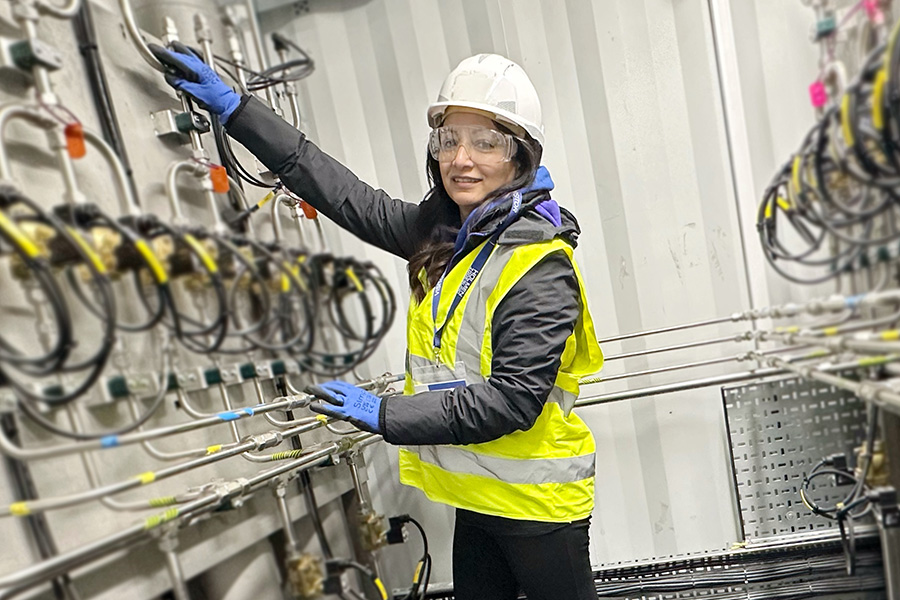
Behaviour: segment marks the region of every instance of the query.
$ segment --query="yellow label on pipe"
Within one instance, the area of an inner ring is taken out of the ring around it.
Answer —
[[[841,103],[841,112],[842,132],[846,145],[850,147],[855,146],[855,141],[850,123],[850,98],[849,93],[845,93]]]
[[[207,455],[211,455],[216,453],[220,451],[222,449],[222,445],[220,444],[216,444],[218,445],[212,445],[207,447]]]
[[[17,224],[13,221],[2,211],[0,211],[0,229],[10,238],[12,242],[30,258],[36,258],[40,255],[40,251],[36,244],[19,228]]]
[[[823,330],[823,334],[826,336],[833,336],[838,334],[839,332],[839,328],[837,327],[828,327]]]
[[[881,333],[881,339],[885,341],[895,341],[900,340],[900,330],[889,330]]]
[[[364,290],[362,283],[352,268],[353,267],[347,267],[346,271],[345,271],[348,277],[356,288],[358,292],[363,292]]]
[[[379,577],[374,578],[374,582],[380,593],[382,600],[388,600],[388,595],[386,589]]]
[[[414,575],[412,580],[414,584],[418,584],[424,564],[421,560],[417,564]]]
[[[87,257],[93,265],[96,271],[102,274],[107,274],[106,267],[100,257],[89,243],[83,238],[77,230],[71,227],[66,227],[67,231],[72,238]]]
[[[138,479],[142,485],[146,485],[152,483],[156,480],[156,475],[153,471],[149,471],[135,476],[135,479]]]
[[[792,209],[792,204],[782,196],[778,196],[776,200],[777,204],[785,211],[788,211]]]
[[[873,88],[872,105],[872,121],[875,128],[880,131],[884,129],[884,116],[883,112],[884,90],[887,79],[887,67],[885,66],[877,73]]]
[[[200,242],[191,234],[186,234],[183,236],[185,241],[191,248],[203,264],[208,273],[213,274],[218,273],[218,267],[216,263]]]
[[[261,208],[267,203],[275,197],[275,192],[271,191],[259,201],[256,205],[257,208]]]
[[[864,367],[871,366],[877,366],[885,363],[890,358],[883,356],[874,356],[872,357],[866,357],[861,359],[857,361],[858,366]]]
[[[16,502],[9,506],[10,513],[14,516],[22,517],[30,515],[31,511],[29,507],[26,502]]]
[[[830,351],[822,349],[824,350],[817,350],[813,351],[806,355],[806,358],[816,358],[828,356],[830,353]]]
[[[324,423],[328,423],[328,417],[324,415],[320,414],[318,414],[317,416],[316,414],[316,419]]]
[[[171,505],[177,503],[177,500],[175,496],[168,496],[166,497],[153,498],[148,501],[149,506],[157,508]]]
[[[797,154],[794,159],[792,166],[792,185],[795,193],[799,194],[801,190],[800,181],[800,167],[802,163],[801,155]]]
[[[146,518],[144,525],[144,529],[147,530],[152,529],[177,517],[179,513],[177,508],[172,508],[160,515],[156,515]]]
[[[135,247],[142,256],[159,284],[161,285],[168,283],[168,275],[160,261],[144,239],[135,241]]]
[[[765,219],[767,220],[771,219],[773,212],[773,205],[771,202],[767,202],[765,208]]]

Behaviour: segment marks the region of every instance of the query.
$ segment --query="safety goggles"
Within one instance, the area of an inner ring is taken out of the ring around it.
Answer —
[[[464,146],[469,157],[473,162],[481,164],[495,164],[512,160],[516,150],[516,142],[513,136],[486,127],[474,125],[454,125],[435,128],[431,132],[429,142],[429,153],[436,160],[443,163],[450,162],[457,156],[460,146]]]

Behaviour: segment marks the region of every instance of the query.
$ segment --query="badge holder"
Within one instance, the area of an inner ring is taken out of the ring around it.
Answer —
[[[439,391],[466,386],[466,368],[463,362],[457,362],[453,368],[443,364],[429,364],[412,368],[411,373],[414,386],[414,394],[428,391]]]

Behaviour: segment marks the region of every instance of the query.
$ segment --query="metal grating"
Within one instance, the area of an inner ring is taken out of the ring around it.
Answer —
[[[820,460],[830,455],[843,452],[852,457],[853,449],[863,441],[865,433],[866,404],[849,392],[822,383],[796,378],[788,378],[722,389],[732,453],[734,477],[745,539],[766,537],[836,527],[832,521],[813,515],[801,502],[799,492],[803,477]],[[835,487],[829,478],[823,478],[811,486],[812,496],[822,505],[832,505],[846,495],[850,486]]]

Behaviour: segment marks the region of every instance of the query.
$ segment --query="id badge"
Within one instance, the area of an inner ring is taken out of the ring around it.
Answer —
[[[457,362],[453,369],[443,364],[431,364],[415,367],[411,370],[411,374],[414,386],[414,393],[419,393],[427,391],[438,391],[466,386],[466,368],[463,362]]]

